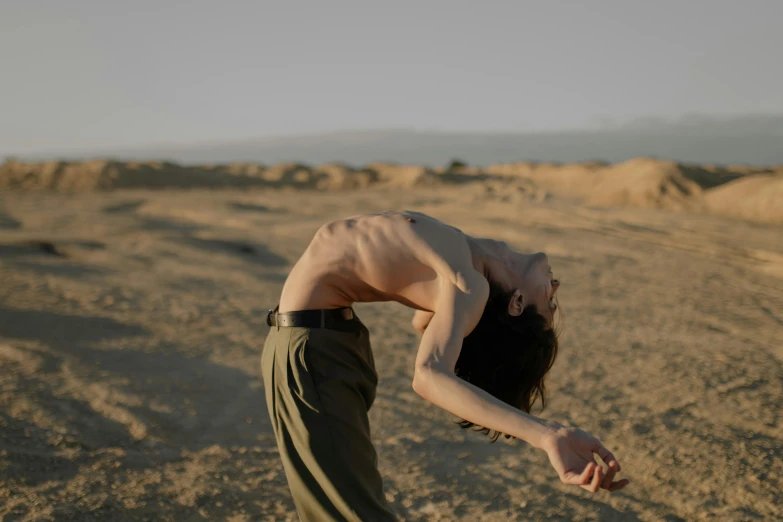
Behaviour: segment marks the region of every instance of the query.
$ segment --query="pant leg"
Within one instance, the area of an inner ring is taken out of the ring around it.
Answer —
[[[377,468],[377,455],[371,441],[367,413],[374,399],[377,381],[366,329],[356,333],[319,329],[295,328],[272,328],[266,342],[262,359],[262,369],[268,408],[289,485],[300,518],[304,521],[391,521],[397,519],[386,504],[381,478]]]

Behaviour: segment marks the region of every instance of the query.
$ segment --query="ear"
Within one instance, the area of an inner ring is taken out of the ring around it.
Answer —
[[[509,301],[508,306],[508,311],[509,315],[513,316],[517,316],[521,315],[526,303],[526,300],[520,289],[515,289]]]

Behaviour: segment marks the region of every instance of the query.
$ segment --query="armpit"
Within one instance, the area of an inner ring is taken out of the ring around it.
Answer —
[[[435,313],[429,311],[417,310],[415,312],[412,320],[412,324],[415,330],[423,334],[433,317]]]

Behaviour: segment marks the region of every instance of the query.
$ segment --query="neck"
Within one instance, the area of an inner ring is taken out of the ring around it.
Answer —
[[[483,274],[487,280],[495,283],[499,285],[505,290],[510,290],[512,286],[512,270],[509,264],[509,247],[503,242],[491,239],[479,238],[473,238],[468,236],[468,243],[471,249],[473,265],[475,269]]]

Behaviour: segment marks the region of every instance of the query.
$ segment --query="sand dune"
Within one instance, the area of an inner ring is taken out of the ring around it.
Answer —
[[[123,189],[218,188],[275,188],[313,190],[353,190],[371,187],[404,188],[459,185],[475,193],[502,191],[509,193],[536,193],[539,199],[549,194],[571,198],[589,205],[608,207],[658,208],[692,212],[703,212],[771,223],[783,223],[783,204],[780,191],[783,167],[757,168],[742,166],[717,167],[708,165],[691,165],[645,158],[638,158],[622,163],[543,164],[527,163],[493,165],[486,168],[464,167],[431,169],[426,167],[375,163],[359,169],[337,163],[312,167],[294,163],[265,166],[250,164],[209,165],[187,167],[165,162],[119,162],[98,160],[81,163],[51,162],[34,164],[7,162],[0,167],[0,189],[48,190],[74,192]]]
[[[579,199],[591,205],[604,206],[618,206],[652,208],[665,208],[673,210],[697,210],[701,208],[701,186],[684,175],[683,166],[676,163],[640,158],[619,164],[611,165],[593,163],[568,165],[535,165],[527,164],[490,167],[488,171],[533,180],[538,184],[560,195],[564,195]]]
[[[705,196],[707,206],[711,212],[721,215],[734,216],[746,219],[778,223],[783,223],[783,175],[770,175],[750,176],[727,183],[708,192]]]

